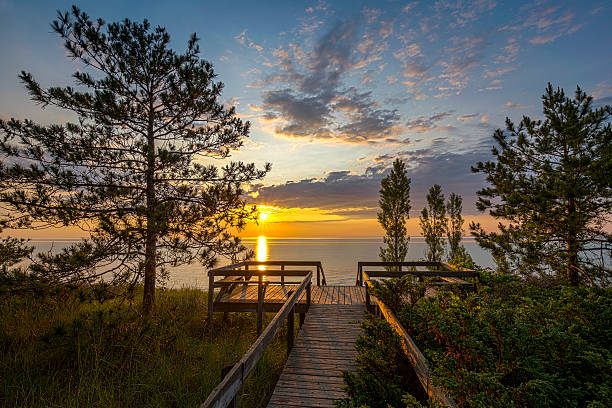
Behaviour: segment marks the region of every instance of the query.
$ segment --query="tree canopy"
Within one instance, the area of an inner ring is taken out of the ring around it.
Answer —
[[[539,120],[523,117],[518,127],[507,117],[505,130],[498,129],[493,136],[497,145],[492,150],[495,160],[477,164],[471,170],[484,174],[489,185],[478,192],[477,208],[499,220],[498,231],[486,232],[479,224],[471,223],[470,228],[481,246],[491,249],[500,266],[527,274],[564,276],[571,284],[578,284],[582,279],[601,284],[610,284],[610,268],[606,265],[612,254],[612,235],[605,230],[611,221],[612,207],[612,130],[610,122],[612,106],[593,107],[593,99],[578,87],[574,98],[567,97],[562,89],[554,89],[549,83],[542,98],[544,119]]]
[[[446,208],[444,201],[444,196],[440,185],[434,184],[430,189],[427,195],[427,207],[423,208],[420,219],[420,225],[428,248],[427,257],[427,261],[440,262],[444,253],[444,241],[442,237],[447,228]]]
[[[393,262],[400,262],[404,261],[408,251],[409,239],[406,228],[406,221],[409,217],[409,212],[411,208],[410,201],[410,185],[411,179],[407,177],[404,163],[399,159],[395,159],[390,174],[381,181],[380,198],[379,203],[381,210],[377,215],[379,223],[385,230],[386,234],[383,239],[386,246],[385,248],[380,248],[380,257],[382,261]]]
[[[249,133],[249,124],[237,117],[234,107],[228,108],[218,102],[224,85],[218,82],[211,63],[200,58],[197,35],[191,35],[183,54],[169,48],[170,36],[163,27],[152,28],[146,19],[141,23],[128,20],[107,24],[101,19],[93,20],[75,6],[70,12],[59,13],[51,28],[63,39],[66,52],[80,66],[72,76],[76,86],[42,88],[30,73],[22,72],[19,76],[34,101],[43,107],[51,106],[73,113],[77,120],[61,124],[42,125],[28,119],[0,121],[0,150],[4,156],[0,170],[0,201],[9,217],[5,222],[7,228],[39,228],[71,225],[84,229],[90,237],[58,254],[42,256],[37,271],[66,282],[100,280],[131,286],[144,280],[144,309],[153,309],[155,284],[169,266],[176,266],[198,260],[205,266],[214,265],[217,256],[232,256],[246,249],[230,232],[240,228],[255,214],[255,207],[247,207],[243,197],[245,185],[263,177],[270,168],[258,169],[252,164],[231,161],[220,168],[213,163],[240,148]]]

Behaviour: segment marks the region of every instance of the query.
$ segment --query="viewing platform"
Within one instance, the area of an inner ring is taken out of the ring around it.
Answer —
[[[246,261],[209,271],[208,323],[212,329],[214,312],[256,312],[258,339],[238,363],[233,366],[203,404],[201,408],[214,408],[237,407],[240,388],[286,320],[288,354],[287,361],[268,404],[268,408],[287,407],[334,407],[334,401],[345,397],[343,371],[353,372],[357,369],[355,344],[361,332],[360,325],[366,310],[385,318],[402,338],[404,351],[411,363],[426,393],[446,406],[455,407],[454,402],[436,387],[431,386],[429,369],[422,354],[390,310],[368,292],[373,279],[412,275],[421,280],[426,277],[435,278],[427,283],[426,297],[434,295],[436,286],[453,286],[468,290],[472,289],[474,284],[463,279],[478,276],[474,271],[454,268],[442,262],[358,262],[356,286],[337,286],[327,285],[321,261]],[[263,328],[264,312],[276,312],[275,317]],[[295,313],[299,314],[299,333],[295,339]],[[316,286],[311,282],[316,276]]]

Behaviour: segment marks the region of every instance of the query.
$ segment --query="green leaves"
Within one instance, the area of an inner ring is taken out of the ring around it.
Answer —
[[[609,255],[612,245],[612,235],[606,232],[604,226],[612,213],[612,131],[610,123],[612,107],[592,108],[592,98],[578,88],[573,99],[566,97],[563,89],[554,90],[550,84],[542,98],[543,104],[544,120],[534,120],[525,116],[517,127],[507,118],[505,131],[498,129],[493,136],[498,146],[491,150],[497,161],[476,164],[471,170],[485,174],[489,186],[478,191],[477,208],[499,219],[502,224],[497,232],[485,232],[477,223],[469,226],[481,246],[491,249],[500,267],[529,276],[533,275],[565,277],[573,285],[584,279],[604,286],[610,283]]]
[[[33,100],[43,106],[51,105],[67,111],[78,119],[71,123],[42,125],[27,121],[0,121],[0,151],[6,164],[0,167],[0,200],[14,216],[6,221],[6,227],[73,225],[88,231],[90,237],[74,250],[80,254],[78,263],[67,254],[40,258],[50,272],[71,267],[74,275],[85,281],[107,274],[132,284],[145,279],[145,298],[154,288],[157,267],[162,275],[166,265],[179,265],[198,260],[208,267],[220,256],[234,257],[246,248],[227,231],[243,228],[247,220],[255,217],[254,209],[246,207],[243,187],[264,177],[270,166],[258,170],[253,164],[224,162],[221,168],[214,165],[214,159],[224,159],[242,146],[251,126],[236,116],[234,107],[226,108],[219,101],[224,84],[215,81],[216,75],[210,63],[200,58],[197,35],[192,35],[183,54],[169,48],[170,37],[163,27],[152,28],[146,20],[141,23],[128,20],[107,24],[99,19],[94,21],[75,6],[70,12],[59,13],[51,28],[63,39],[68,55],[81,66],[72,76],[76,86],[42,88],[30,73],[23,72],[20,77]],[[82,251],[86,247],[96,248],[91,251]]]
[[[446,208],[444,202],[444,197],[442,193],[440,185],[436,184],[430,188],[427,197],[428,208],[423,208],[420,219],[420,225],[428,247],[427,260],[437,262],[441,261],[444,253],[444,243],[442,237],[447,228]]]
[[[380,256],[382,261],[404,261],[408,251],[409,237],[406,230],[406,221],[409,217],[409,212],[411,208],[410,201],[410,184],[411,180],[407,177],[404,163],[399,159],[395,159],[391,173],[381,181],[381,185],[379,205],[382,211],[377,214],[379,222],[387,233],[383,239],[387,247],[380,249]]]

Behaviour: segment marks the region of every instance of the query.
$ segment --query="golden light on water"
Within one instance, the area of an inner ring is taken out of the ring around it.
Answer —
[[[268,251],[266,237],[264,236],[259,236],[257,245],[256,254],[257,261],[266,261],[268,258]],[[257,267],[260,270],[264,270],[267,268],[266,267],[262,265]]]

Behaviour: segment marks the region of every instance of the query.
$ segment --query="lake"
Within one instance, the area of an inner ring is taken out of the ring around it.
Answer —
[[[321,261],[329,285],[351,285],[355,283],[358,261],[379,261],[379,248],[383,245],[382,238],[377,237],[355,238],[274,238],[262,236],[242,239],[246,246],[255,251],[257,260],[290,260]],[[187,287],[202,288],[207,288],[208,284],[207,271],[199,264],[191,264],[175,268],[170,271],[170,277],[165,286],[173,288]],[[483,250],[472,238],[464,238],[463,243],[466,248],[476,263],[484,267],[494,267],[494,262],[488,251]],[[407,261],[415,261],[424,259],[426,254],[426,246],[422,237],[416,236],[411,238]],[[40,251],[57,251],[75,242],[68,240],[33,240],[29,242]],[[225,265],[230,262],[220,259],[219,266]]]

